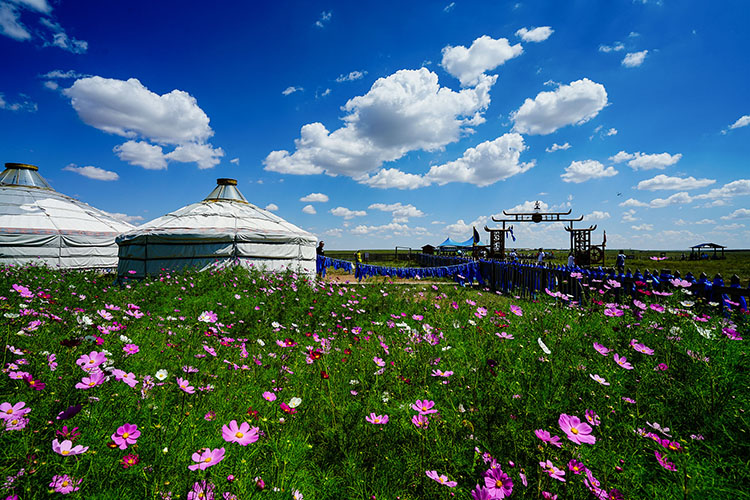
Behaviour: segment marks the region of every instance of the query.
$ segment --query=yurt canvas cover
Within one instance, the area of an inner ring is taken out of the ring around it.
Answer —
[[[114,239],[121,233],[130,230],[133,226],[89,205],[57,192],[39,175],[37,166],[15,163],[5,163],[6,168],[0,175],[0,264],[20,265],[33,262],[55,267],[74,269],[97,268],[115,268],[117,264],[117,246]]]
[[[118,237],[119,253],[118,277],[137,278],[185,268],[195,268],[202,270],[236,264],[271,271],[288,269],[313,276],[315,272],[315,266],[317,238],[274,214],[249,203],[236,187],[236,181],[232,179],[218,179],[216,188],[202,201],[187,206],[158,218]]]

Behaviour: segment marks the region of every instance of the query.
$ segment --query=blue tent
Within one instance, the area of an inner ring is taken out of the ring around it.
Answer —
[[[453,240],[449,237],[444,241],[441,244],[437,245],[437,248],[451,247],[468,248],[474,247],[473,246],[474,239],[473,236],[467,240],[463,242],[457,242]]]

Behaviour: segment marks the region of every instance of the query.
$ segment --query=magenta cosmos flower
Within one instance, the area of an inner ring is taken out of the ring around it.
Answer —
[[[200,322],[210,323],[214,323],[216,322],[218,318],[217,314],[212,311],[204,311],[198,318],[199,323]]]
[[[592,430],[591,426],[584,422],[581,422],[579,418],[575,416],[570,416],[566,414],[561,414],[558,421],[561,428],[566,434],[569,440],[577,444],[593,444],[596,442],[596,438],[591,434]]]
[[[518,316],[523,316],[523,311],[521,307],[520,306],[512,305],[510,307],[511,314],[512,313]]]
[[[368,423],[381,425],[386,424],[387,424],[389,420],[389,416],[387,414],[385,415],[377,415],[373,412],[365,419]]]
[[[432,471],[426,471],[427,477],[439,483],[449,487],[455,487],[458,483],[455,481],[449,481],[446,475],[438,475],[437,471]]]
[[[127,423],[117,428],[116,432],[111,435],[111,438],[114,442],[121,450],[125,450],[130,444],[136,444],[137,440],[141,433],[137,428],[137,424],[131,424]]]
[[[604,356],[607,356],[609,352],[611,352],[612,351],[608,348],[594,341],[593,346],[598,353]]]
[[[195,388],[185,379],[178,377],[176,380],[178,385],[181,390],[188,394],[194,394],[195,392]]]
[[[22,401],[12,405],[11,403],[7,402],[0,404],[0,419],[9,420],[22,417],[32,410],[29,408],[24,408],[26,403]]]
[[[215,465],[224,459],[225,451],[225,447],[214,449],[205,448],[201,451],[197,452],[192,455],[192,460],[196,463],[187,467],[191,470],[194,471],[199,469],[204,470],[209,467]]]
[[[229,424],[222,427],[222,436],[225,441],[230,442],[235,442],[243,446],[246,446],[258,440],[259,436],[259,427],[253,427],[251,428],[249,423],[244,422],[238,426],[237,421],[233,419]]]
[[[83,479],[76,480],[66,474],[62,475],[57,475],[53,476],[52,481],[49,485],[50,487],[54,488],[55,492],[63,494],[68,494],[75,491],[79,491],[79,486]]]
[[[622,357],[618,355],[620,354],[615,353],[614,356],[614,360],[617,364],[623,368],[628,370],[632,370],[633,368],[632,364],[628,362],[626,357],[622,356]]]
[[[134,373],[130,372],[127,373],[123,370],[118,369],[114,369],[112,372],[116,379],[116,380],[121,381],[125,383],[132,388],[133,388],[139,383]]]
[[[87,377],[83,377],[81,381],[75,385],[75,388],[83,390],[87,390],[102,384],[105,380],[105,375],[101,371],[94,373]]]
[[[536,436],[544,442],[548,442],[553,445],[559,448],[563,445],[558,441],[560,440],[559,436],[552,436],[549,432],[542,429],[538,429],[534,431]]]
[[[510,496],[513,489],[513,483],[509,476],[498,467],[496,468],[492,468],[487,470],[484,477],[485,486],[493,499],[502,499]]]
[[[276,400],[277,398],[275,394],[274,393],[269,391],[265,391],[262,395],[264,399],[270,402],[272,402]]]
[[[425,415],[419,414],[413,416],[411,422],[418,428],[427,428],[429,424],[429,420]]]
[[[600,425],[601,421],[599,416],[597,415],[595,411],[588,409],[585,412],[585,417],[587,421],[588,421],[590,425],[596,426]]]
[[[106,355],[102,352],[92,351],[88,354],[83,354],[76,362],[82,369],[90,373],[98,370],[99,365],[100,365],[106,361]]]
[[[434,401],[426,400],[417,400],[411,407],[413,410],[417,411],[421,414],[424,415],[435,413],[437,413],[437,410],[433,409],[434,405],[435,405]]]
[[[661,466],[667,470],[671,471],[675,471],[677,470],[674,464],[674,463],[667,461],[666,457],[661,455],[658,451],[655,451],[655,456],[658,462]]]
[[[79,445],[73,446],[73,442],[69,440],[65,440],[61,443],[55,438],[52,443],[52,449],[57,453],[63,456],[71,456],[81,454],[86,452],[90,448]]]
[[[611,384],[608,382],[602,377],[597,374],[590,374],[590,377],[595,381],[601,384],[602,385],[608,386]]]
[[[540,466],[547,472],[549,476],[562,482],[567,482],[563,476],[565,475],[565,471],[556,467],[550,460],[543,462],[539,462]]]

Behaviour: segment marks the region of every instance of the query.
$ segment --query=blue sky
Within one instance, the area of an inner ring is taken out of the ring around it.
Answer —
[[[750,8],[745,1],[707,2],[667,0],[472,2],[280,2],[263,6],[253,2],[111,2],[28,0],[0,0],[0,50],[3,72],[0,82],[0,161],[34,163],[57,190],[140,224],[207,196],[218,177],[234,177],[248,200],[319,236],[332,249],[412,247],[470,237],[472,225],[480,230],[503,210],[531,209],[537,199],[544,208],[586,216],[582,225],[597,224],[596,244],[606,228],[608,248],[682,249],[709,240],[735,248],[750,248],[750,98],[748,93],[750,32],[745,28]],[[560,225],[515,226],[518,247],[567,247],[568,235]]]

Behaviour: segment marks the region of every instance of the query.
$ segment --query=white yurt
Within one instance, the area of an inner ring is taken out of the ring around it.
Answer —
[[[237,265],[271,271],[291,270],[312,276],[315,272],[317,237],[275,215],[248,202],[238,189],[236,180],[220,178],[212,192],[201,202],[191,204],[120,235],[117,239],[119,250],[118,277],[123,278],[139,278],[164,272],[192,268],[202,270]]]
[[[39,173],[36,166],[18,163],[5,163],[5,169],[0,175],[0,264],[22,265],[30,262],[68,269],[113,268],[117,266],[117,246],[114,239],[120,234],[133,228],[131,224],[115,219],[112,215],[55,191]]]

